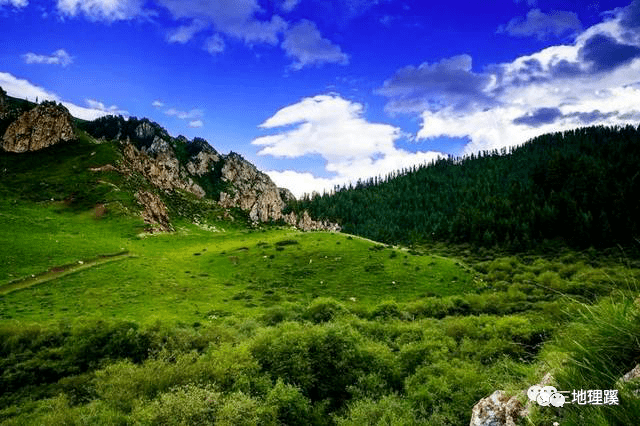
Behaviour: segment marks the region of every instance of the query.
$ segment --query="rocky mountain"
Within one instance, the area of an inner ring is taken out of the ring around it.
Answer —
[[[65,107],[54,102],[44,102],[35,108],[24,113],[11,123],[6,130],[2,139],[2,147],[5,151],[16,152],[36,151],[58,143],[64,141],[69,141],[75,138],[73,126],[73,118],[69,112]]]
[[[286,213],[288,204],[296,198],[289,190],[277,187],[271,179],[237,153],[219,154],[205,139],[197,138],[191,141],[183,136],[173,137],[163,128],[150,120],[109,116],[89,122],[80,122],[76,131],[73,118],[65,107],[54,102],[45,102],[23,112],[15,118],[9,116],[9,123],[0,142],[0,147],[6,151],[18,153],[40,150],[62,142],[71,142],[81,133],[100,143],[114,143],[121,154],[121,159],[115,164],[106,164],[90,169],[94,172],[115,171],[132,179],[137,175],[152,187],[153,191],[139,189],[134,197],[143,208],[141,215],[155,230],[172,231],[167,208],[162,199],[177,191],[190,194],[196,198],[212,200],[224,209],[238,208],[246,212],[251,222],[281,221],[304,230],[339,230],[338,225],[315,221],[305,212],[298,215],[292,212]],[[8,110],[9,100],[0,91],[0,113]]]

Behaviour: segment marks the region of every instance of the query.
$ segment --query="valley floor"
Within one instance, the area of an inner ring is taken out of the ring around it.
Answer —
[[[0,385],[0,423],[10,425],[41,424],[209,424],[232,425],[322,424],[333,425],[468,425],[474,403],[500,388],[526,402],[524,391],[550,371],[558,389],[619,389],[620,406],[537,407],[521,424],[629,424],[640,412],[633,382],[625,386],[617,380],[640,360],[640,314],[636,297],[640,265],[622,253],[559,250],[552,255],[502,255],[460,247],[396,248],[340,233],[304,232],[269,226],[250,229],[226,221],[205,226],[179,222],[175,234],[141,235],[142,222],[117,215],[96,216],[92,211],[71,211],[58,202],[25,203],[4,200],[0,206]]]

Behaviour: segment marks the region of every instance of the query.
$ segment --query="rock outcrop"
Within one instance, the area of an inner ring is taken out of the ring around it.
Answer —
[[[168,232],[173,231],[173,227],[171,226],[166,206],[163,202],[157,195],[147,191],[138,191],[135,195],[136,199],[143,208],[141,214],[146,224],[151,225],[150,232]]]
[[[519,400],[515,397],[509,397],[502,391],[498,390],[491,395],[479,401],[473,408],[470,426],[516,426],[517,422],[524,414],[525,409]]]
[[[73,119],[70,113],[65,107],[54,102],[45,102],[29,111],[24,113],[7,128],[2,139],[2,148],[6,151],[14,152],[18,153],[30,151],[36,151],[64,141],[68,141],[74,139]]]
[[[125,163],[124,167],[130,171],[134,171],[141,174],[146,178],[155,186],[164,190],[169,190],[180,189],[192,193],[202,199],[206,194],[204,190],[189,177],[186,171],[180,164],[171,145],[166,141],[156,136],[152,144],[148,147],[139,150],[134,145],[129,142],[124,142],[123,151]]]
[[[218,163],[221,159],[220,155],[211,147],[203,149],[194,156],[192,156],[186,165],[187,170],[190,174],[198,176],[202,176],[211,171],[217,162]]]
[[[278,220],[283,217],[282,212],[286,204],[281,198],[279,190],[270,178],[238,154],[232,152],[225,158],[221,173],[221,180],[231,184],[232,190],[225,192],[221,192],[219,202],[224,208],[238,207],[244,210],[248,210],[250,219],[255,222],[260,221]]]

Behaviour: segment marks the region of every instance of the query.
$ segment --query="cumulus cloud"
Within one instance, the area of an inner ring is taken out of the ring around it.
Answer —
[[[581,32],[572,44],[552,46],[506,63],[492,65],[479,72],[472,72],[470,58],[460,57],[446,59],[436,64],[405,67],[384,83],[377,93],[388,97],[387,111],[417,113],[423,121],[416,137],[418,141],[442,136],[468,138],[469,142],[464,150],[466,154],[522,144],[529,139],[544,133],[567,130],[586,125],[613,125],[636,124],[640,117],[638,101],[640,97],[640,40],[629,34],[635,29],[634,10],[640,10],[637,0],[626,8],[616,10],[610,18]]]
[[[87,120],[93,120],[100,117],[114,113],[114,109],[120,113],[126,113],[126,111],[120,111],[118,107],[114,106],[107,108],[100,102],[89,100],[86,101],[89,107],[83,107],[60,99],[58,95],[32,83],[27,80],[18,78],[8,73],[0,72],[0,86],[11,96],[32,101],[36,100],[41,101],[47,100],[62,103],[70,112],[75,117]]]
[[[23,60],[28,64],[47,64],[60,65],[64,67],[68,66],[73,62],[73,58],[63,49],[59,49],[49,56],[45,55],[40,55],[30,52],[22,55]]]
[[[191,128],[199,128],[203,127],[204,124],[202,120],[192,120],[194,121],[190,121],[188,125]]]
[[[308,65],[317,65],[325,63],[335,63],[343,65],[348,64],[349,58],[339,47],[323,37],[313,22],[306,20],[302,20],[287,31],[282,46],[288,56],[293,57],[296,61],[290,66],[295,70],[299,70]]]
[[[397,71],[393,77],[385,81],[382,87],[376,92],[389,98],[390,100],[386,107],[387,111],[393,113],[401,113],[420,112],[426,109],[437,110],[444,106],[453,104],[458,109],[466,109],[473,106],[480,107],[494,104],[495,100],[491,98],[487,92],[490,88],[491,76],[484,74],[477,74],[472,71],[472,58],[468,55],[461,55],[445,59],[433,64],[425,63],[418,66],[408,66]]]
[[[158,0],[158,2],[168,10],[175,19],[197,19],[203,22],[208,22],[214,25],[216,30],[229,36],[241,39],[248,43],[265,43],[274,45],[278,43],[278,34],[285,30],[288,24],[278,15],[273,15],[270,20],[259,20],[254,16],[262,10],[256,0],[220,0],[212,2],[206,2],[198,0]]]
[[[0,8],[5,5],[9,5],[14,7],[17,8],[23,8],[27,6],[29,1],[25,0],[0,0]]]
[[[582,25],[576,13],[565,11],[553,11],[548,14],[543,13],[540,9],[532,9],[527,13],[526,17],[517,17],[513,19],[506,24],[498,28],[498,33],[506,33],[513,36],[524,37],[535,36],[540,39],[545,39],[551,36],[559,37],[569,32],[575,32],[581,30]]]
[[[583,60],[590,64],[592,70],[597,72],[604,71],[608,71],[630,62],[636,58],[640,57],[640,48],[636,46],[620,43],[611,36],[603,34],[597,34],[585,41],[579,53]]]
[[[112,22],[122,20],[128,20],[148,14],[148,11],[143,10],[142,5],[142,0],[57,0],[57,10],[63,15],[74,17],[82,15],[93,21],[103,21]]]
[[[428,162],[438,157],[439,153],[431,152],[411,153],[396,147],[395,142],[403,135],[400,129],[386,124],[372,123],[363,118],[364,105],[343,98],[336,94],[328,94],[303,99],[297,103],[283,108],[259,126],[264,129],[281,129],[278,133],[254,139],[251,144],[262,147],[258,154],[287,158],[294,158],[319,154],[326,162],[325,170],[335,175],[331,178],[318,178],[308,173],[290,171],[272,171],[268,172],[277,184],[289,188],[298,196],[305,192],[331,190],[333,186],[386,173],[418,163]]]
[[[349,57],[336,45],[322,36],[313,22],[303,19],[286,32],[282,47],[287,55],[297,60],[291,66],[292,69],[299,70],[308,65],[319,65],[325,63],[334,63],[344,65],[349,64]]]
[[[165,103],[160,100],[154,100],[151,105],[156,108],[161,108],[165,106]]]

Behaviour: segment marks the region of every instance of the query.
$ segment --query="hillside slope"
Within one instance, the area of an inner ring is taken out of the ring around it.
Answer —
[[[159,125],[146,119],[108,116],[89,122],[74,119],[64,107],[53,102],[44,102],[38,105],[7,97],[0,91],[0,163],[2,174],[0,189],[20,197],[42,192],[20,186],[17,181],[26,177],[32,182],[37,174],[43,187],[56,186],[55,193],[48,194],[52,200],[66,200],[74,204],[82,197],[85,207],[116,208],[122,212],[133,207],[130,202],[117,207],[113,192],[124,191],[143,208],[142,216],[152,229],[167,231],[172,229],[171,220],[188,213],[177,199],[190,199],[192,207],[197,205],[206,210],[215,205],[224,217],[232,217],[229,209],[240,209],[250,222],[278,222],[305,229],[338,229],[335,225],[313,221],[306,213],[286,213],[287,204],[295,199],[288,190],[276,187],[272,180],[237,153],[220,154],[203,139],[189,140],[182,136],[175,138]],[[56,178],[55,171],[71,163],[72,170],[67,169]],[[72,180],[73,186],[64,175],[77,174]],[[119,194],[116,198],[125,199],[126,195]],[[196,219],[191,213],[190,221]]]
[[[599,247],[633,243],[640,235],[640,128],[629,127],[622,128],[594,127],[541,136],[515,149],[482,153],[459,159],[442,159],[431,165],[426,165],[340,189],[335,193],[303,199],[294,206],[295,211],[308,210],[312,216],[338,222],[346,231],[380,241],[405,243],[435,241],[466,242],[490,247],[497,244],[515,249],[525,249],[545,240],[560,239],[576,247]]]

